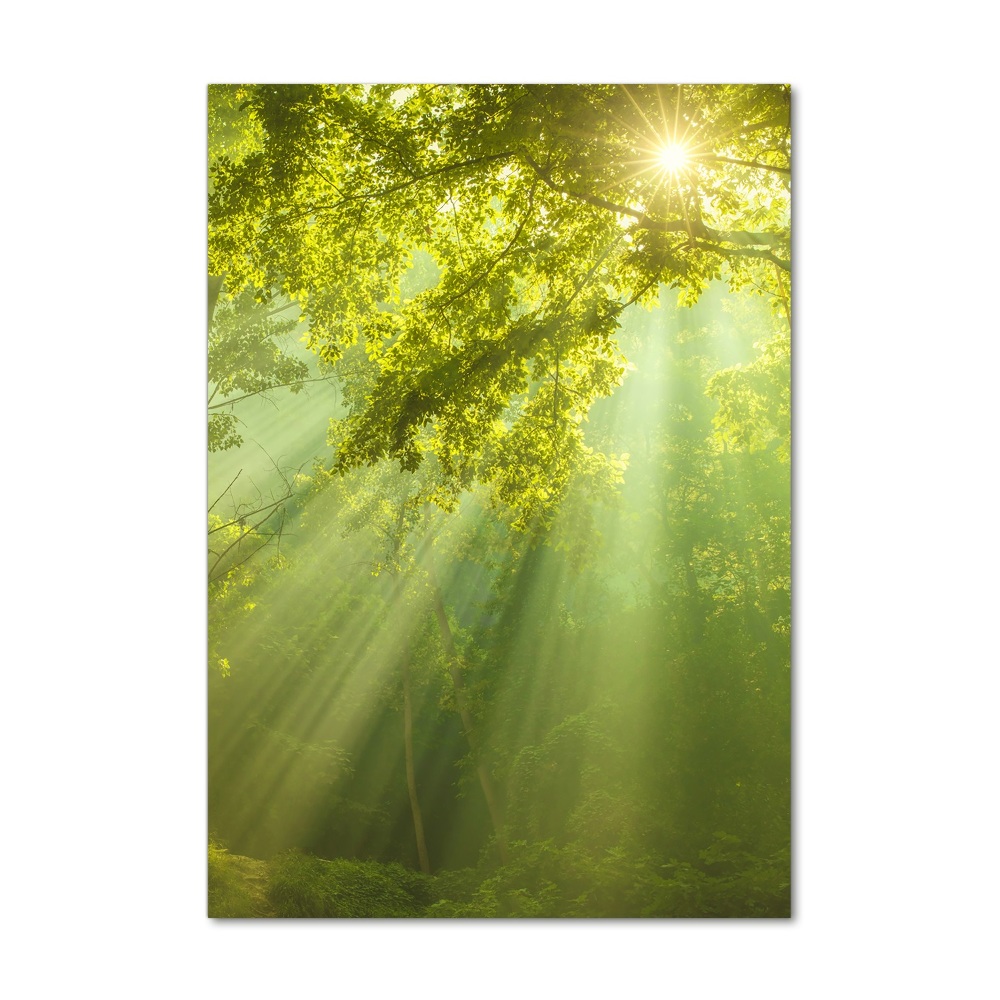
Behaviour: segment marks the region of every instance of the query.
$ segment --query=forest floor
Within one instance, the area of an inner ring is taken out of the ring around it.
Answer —
[[[272,917],[277,915],[267,899],[267,890],[270,876],[268,863],[258,859],[221,852],[210,855],[209,899],[208,917]]]

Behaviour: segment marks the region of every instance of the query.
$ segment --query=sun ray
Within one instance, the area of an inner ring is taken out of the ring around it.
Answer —
[[[657,129],[637,102],[631,93],[627,85],[621,85],[622,89],[642,119],[646,124],[650,131],[651,136],[657,136]]]

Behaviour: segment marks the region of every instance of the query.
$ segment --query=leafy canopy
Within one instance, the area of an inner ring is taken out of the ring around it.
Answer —
[[[429,462],[438,485],[433,500],[447,508],[476,480],[491,484],[496,502],[521,509],[521,525],[574,487],[601,488],[620,478],[622,460],[597,454],[585,444],[583,426],[592,403],[620,385],[628,364],[615,337],[624,308],[655,303],[660,284],[668,284],[691,304],[714,278],[783,294],[789,257],[789,92],[786,86],[397,86],[264,85],[220,91],[217,118],[239,142],[217,144],[211,180],[209,270],[225,276],[228,296],[248,293],[262,303],[281,293],[299,304],[308,323],[308,343],[326,363],[349,365],[348,414],[331,433],[337,472],[391,459],[410,472]],[[756,443],[775,415],[751,414]],[[720,432],[733,436],[739,405],[721,417]],[[742,386],[720,384],[717,388],[739,399]]]

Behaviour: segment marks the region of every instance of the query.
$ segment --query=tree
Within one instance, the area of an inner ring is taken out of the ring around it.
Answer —
[[[286,302],[261,308],[260,297],[250,293],[222,296],[225,280],[224,272],[213,273],[210,268],[208,288],[209,365],[209,452],[238,447],[242,442],[234,409],[237,403],[252,396],[267,395],[276,389],[287,388],[298,394],[309,382],[326,381],[328,377],[311,378],[309,367],[301,357],[288,351],[287,340],[297,324],[297,316],[288,312],[295,303]],[[254,88],[240,85],[211,85],[209,89],[208,136],[210,187],[213,170],[221,163],[240,163],[247,156],[260,149],[263,135],[260,122],[243,113]]]
[[[308,343],[326,361],[335,362],[353,345],[361,342],[373,369],[367,393],[355,401],[338,443],[334,467],[341,472],[388,457],[410,471],[432,457],[439,465],[440,499],[446,506],[475,480],[491,484],[496,502],[519,509],[522,529],[565,495],[577,475],[614,478],[616,458],[589,451],[581,427],[592,404],[620,385],[627,363],[615,339],[623,310],[637,302],[651,303],[664,282],[692,303],[713,278],[774,290],[789,267],[789,91],[785,86],[420,86],[260,86],[246,90],[244,133],[261,136],[257,151],[215,160],[210,198],[210,272],[225,275],[230,296],[249,289],[260,302],[282,293],[298,303],[309,322]],[[421,251],[430,255],[439,273],[430,287],[408,291],[403,276]]]

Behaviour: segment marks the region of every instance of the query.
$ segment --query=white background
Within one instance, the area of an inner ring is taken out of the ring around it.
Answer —
[[[3,516],[5,546],[2,843],[5,960],[0,975],[8,996],[137,998],[350,996],[814,998],[979,997],[996,988],[997,833],[995,512],[998,223],[992,65],[997,24],[989,7],[962,0],[937,8],[868,3],[543,4],[538,0],[481,6],[442,0],[434,4],[274,4],[17,6],[5,15],[3,202],[4,276],[6,283]],[[795,364],[795,918],[790,921],[455,922],[207,921],[205,908],[204,663],[205,110],[207,82],[313,81],[791,82],[794,88]]]

